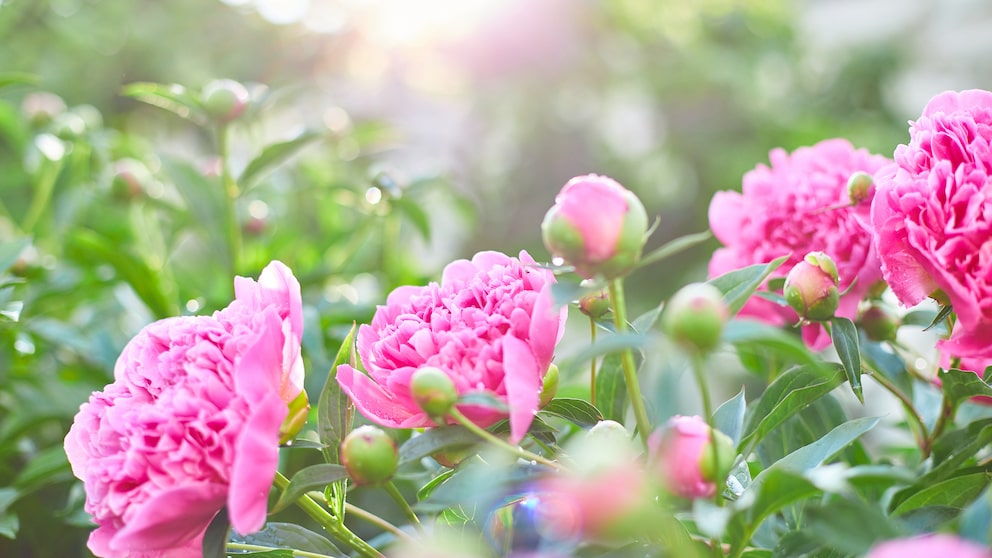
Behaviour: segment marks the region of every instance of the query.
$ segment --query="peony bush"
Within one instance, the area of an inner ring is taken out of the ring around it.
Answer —
[[[992,391],[985,372],[992,359],[992,148],[992,92],[943,92],[928,104],[890,160],[835,138],[789,152],[780,149],[743,177],[742,192],[719,192],[709,207],[710,226],[719,243],[704,282],[690,284],[634,317],[626,300],[625,279],[709,239],[708,234],[681,238],[647,251],[649,216],[633,191],[603,175],[581,175],[565,183],[539,228],[547,254],[484,252],[445,265],[438,280],[393,288],[367,324],[353,325],[327,370],[308,370],[323,388],[307,395],[303,364],[309,336],[322,336],[320,319],[305,319],[305,296],[289,267],[273,261],[254,279],[236,277],[234,301],[213,315],[165,317],[142,328],[120,353],[112,383],[83,404],[65,441],[65,453],[86,494],[86,509],[95,523],[88,548],[99,557],[255,556],[788,557],[992,556],[992,456]],[[245,96],[226,81],[210,114],[223,126],[240,115]],[[396,509],[365,508],[368,494],[379,494]],[[294,452],[308,452],[305,463],[287,458]]]

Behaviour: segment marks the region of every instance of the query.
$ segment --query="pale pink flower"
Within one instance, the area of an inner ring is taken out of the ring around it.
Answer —
[[[950,339],[941,343],[941,349],[959,356],[982,354],[992,343],[992,177],[992,93],[981,90],[943,92],[928,103],[919,119],[910,125],[910,142],[895,149],[895,161],[875,175],[877,191],[871,214],[885,279],[903,305],[912,306],[939,290],[943,291],[957,315],[958,323]]]
[[[433,366],[450,376],[459,395],[482,391],[509,405],[509,413],[485,405],[461,404],[456,408],[476,424],[486,427],[509,415],[512,441],[519,441],[526,433],[537,410],[542,382],[562,333],[566,309],[555,310],[550,291],[554,278],[550,271],[539,268],[525,251],[516,259],[497,252],[480,252],[470,260],[458,260],[445,267],[440,284],[432,283],[423,287],[403,286],[389,294],[386,305],[378,307],[370,325],[361,325],[357,338],[357,349],[367,374],[346,365],[338,366],[336,379],[364,416],[383,426],[397,428],[435,427],[435,423],[421,410],[410,393],[410,378],[420,367]]]
[[[209,316],[167,318],[146,326],[126,345],[115,366],[115,381],[82,405],[64,442],[73,473],[85,483],[86,507],[98,526],[89,538],[89,549],[101,557],[180,558],[200,556],[203,533],[213,517],[226,504],[233,528],[243,535],[259,530],[265,522],[268,493],[277,469],[280,428],[288,414],[288,403],[302,393],[303,366],[300,354],[302,308],[299,284],[285,265],[275,261],[264,269],[257,283],[249,278],[235,277],[236,299],[226,308]]]
[[[730,191],[716,192],[708,209],[710,226],[715,235],[725,246],[714,253],[709,266],[710,278],[751,264],[765,263],[791,252],[791,256],[771,277],[782,277],[810,251],[823,251],[837,263],[841,293],[853,286],[840,300],[836,315],[852,319],[856,317],[858,303],[882,276],[867,220],[872,191],[859,204],[851,206],[847,186],[848,179],[857,171],[873,173],[887,163],[888,159],[854,147],[844,139],[830,139],[809,147],[801,147],[790,154],[780,148],[770,151],[770,166],[760,165],[745,174],[741,193]],[[798,316],[789,308],[755,297],[747,303],[741,313],[775,325],[795,323]],[[819,324],[804,326],[803,335],[805,342],[816,350],[829,345],[829,338]]]
[[[537,493],[540,500],[540,519],[543,527],[560,540],[593,539],[607,535],[619,522],[630,521],[630,515],[641,509],[650,500],[647,496],[649,487],[644,469],[633,459],[584,475],[565,471],[543,479],[538,483]]]
[[[931,558],[935,557],[972,558],[992,558],[992,552],[987,547],[947,534],[932,534],[886,541],[873,547],[866,556],[866,558]]]
[[[701,417],[676,415],[652,433],[648,442],[650,458],[658,474],[660,482],[671,492],[686,498],[708,498],[713,496],[716,490],[715,475],[712,466],[713,431]]]

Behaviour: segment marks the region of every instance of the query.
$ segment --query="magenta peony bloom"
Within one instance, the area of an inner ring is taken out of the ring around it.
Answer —
[[[302,308],[299,284],[285,265],[275,261],[264,269],[258,281],[240,277],[235,279],[236,299],[226,308],[209,316],[167,318],[146,326],[124,349],[115,366],[115,381],[82,405],[64,442],[73,473],[83,481],[87,497],[86,508],[98,526],[89,539],[89,549],[101,557],[178,558],[201,556],[202,535],[216,512],[226,505],[233,527],[243,535],[259,530],[265,522],[268,495],[277,467],[280,429],[289,413],[288,404],[302,394],[304,370],[300,354]]]
[[[655,465],[661,483],[671,492],[686,498],[708,498],[714,495],[717,485],[715,481],[722,473],[713,470],[713,451],[718,451],[721,467],[729,470],[734,456],[733,443],[724,435],[717,431],[713,431],[701,417],[676,415],[652,433],[648,442],[650,458]]]
[[[946,534],[932,534],[887,541],[874,546],[865,557],[868,558],[931,558],[935,557],[972,558],[992,558],[992,551],[976,543]]]
[[[710,278],[752,264],[768,262],[791,252],[791,258],[774,273],[772,277],[782,277],[810,251],[823,251],[837,263],[841,293],[855,284],[840,300],[836,315],[855,319],[859,302],[881,275],[867,220],[872,191],[860,204],[852,206],[847,187],[849,176],[858,171],[873,173],[887,163],[888,159],[854,147],[844,139],[830,139],[812,146],[800,148],[790,154],[779,148],[770,152],[771,167],[760,165],[743,176],[743,193],[728,191],[715,193],[709,208],[709,221],[713,233],[725,246],[714,253],[709,266]],[[752,298],[740,313],[776,325],[795,323],[798,317],[792,310],[761,298]],[[829,338],[819,324],[810,324],[803,329],[804,341],[814,349],[822,349],[830,343]]]
[[[963,357],[984,353],[992,343],[992,183],[992,93],[980,89],[960,92],[945,92],[933,98],[926,106],[920,119],[910,125],[910,143],[895,150],[895,162],[876,174],[877,194],[871,210],[871,221],[877,233],[876,245],[880,254],[884,277],[902,303],[911,307],[941,289],[957,314],[959,327],[955,329],[950,339],[941,343],[941,349]]]
[[[562,257],[567,264],[574,266],[577,273],[587,279],[600,274],[610,280],[630,272],[640,259],[648,224],[646,211],[636,195],[612,179],[604,176],[588,175],[571,178],[555,198],[555,204],[546,214],[542,224],[542,235],[545,246],[554,256]]]
[[[441,284],[432,283],[424,287],[399,287],[388,296],[386,306],[379,306],[370,325],[361,325],[357,338],[357,349],[368,375],[345,364],[337,368],[337,381],[366,418],[383,426],[398,428],[430,427],[436,425],[414,400],[410,388],[411,377],[421,366],[437,367],[451,378],[459,395],[474,392],[487,392],[508,404],[512,440],[517,443],[526,433],[538,408],[542,380],[552,360],[554,349],[563,331],[566,308],[556,311],[549,291],[554,279],[550,271],[538,268],[526,252],[521,252],[519,260],[497,252],[480,252],[470,260],[455,261],[444,269]],[[476,424],[484,427],[506,417],[507,413],[479,405],[457,405],[457,409]]]

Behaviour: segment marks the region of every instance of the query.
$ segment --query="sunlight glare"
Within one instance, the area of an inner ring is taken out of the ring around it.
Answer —
[[[507,2],[498,0],[417,0],[349,0],[356,10],[362,14],[360,26],[373,39],[391,46],[425,46],[459,39],[469,34],[498,8],[504,6]]]

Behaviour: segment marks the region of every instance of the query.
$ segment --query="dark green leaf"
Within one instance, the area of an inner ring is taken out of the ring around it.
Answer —
[[[399,465],[415,462],[436,453],[462,447],[480,442],[479,437],[460,425],[454,425],[429,429],[419,435],[410,438],[399,448]]]
[[[968,539],[987,546],[992,542],[992,489],[987,487],[979,497],[962,512],[960,524],[960,534]]]
[[[639,268],[656,263],[688,249],[703,243],[711,239],[713,234],[709,231],[705,231],[698,233],[690,234],[671,240],[658,248],[643,256],[637,266]]]
[[[594,343],[590,344],[577,353],[563,360],[560,366],[562,376],[566,376],[592,359],[604,355],[621,352],[626,349],[640,349],[647,345],[649,339],[646,335],[638,333],[626,333],[622,334],[604,335],[598,338]]]
[[[0,516],[0,536],[10,539],[15,539],[20,527],[19,516],[13,513],[2,513]]]
[[[233,532],[231,538],[232,542],[276,548],[293,549],[336,557],[341,557],[345,556],[333,543],[322,535],[295,524],[275,522],[268,522],[260,532],[245,536],[241,536]]]
[[[768,466],[789,454],[820,439],[834,428],[848,420],[843,408],[832,393],[817,399],[791,417],[771,432],[756,446],[755,451],[764,465]],[[856,464],[855,455],[846,455],[848,464]],[[853,446],[843,453],[853,453]]]
[[[627,409],[627,390],[625,380],[623,375],[621,358],[619,354],[612,354],[603,359],[597,372],[595,381],[596,391],[595,405],[601,412],[605,419],[623,423]]]
[[[422,501],[428,498],[436,487],[443,483],[455,473],[457,469],[448,469],[446,470],[429,481],[417,491],[417,500]]]
[[[723,337],[724,341],[739,346],[756,347],[764,347],[797,363],[804,364],[821,364],[820,360],[811,353],[801,339],[781,329],[755,320],[738,318],[728,322],[724,330]]]
[[[35,75],[23,72],[8,72],[0,72],[0,88],[3,88],[14,85],[30,85],[38,82],[38,77]]]
[[[763,474],[773,469],[784,469],[804,472],[818,466],[853,442],[866,432],[874,427],[879,421],[879,417],[866,417],[852,420],[838,426],[817,441],[793,452],[779,460],[755,478],[754,484],[759,484]]]
[[[230,529],[230,523],[226,508],[222,508],[215,516],[208,526],[204,535],[202,542],[202,552],[204,558],[226,558],[226,546]]]
[[[870,370],[874,373],[880,374],[886,379],[897,387],[905,394],[911,397],[913,393],[913,379],[907,371],[905,362],[896,354],[880,343],[870,341],[862,336],[859,344],[863,359]]]
[[[915,509],[932,506],[942,506],[958,508],[963,508],[974,500],[989,484],[989,477],[987,472],[982,471],[975,473],[960,475],[926,487],[900,502],[892,511],[892,515],[898,516]]]
[[[819,506],[807,507],[804,512],[806,524],[803,529],[806,534],[826,547],[847,554],[862,556],[878,541],[906,536],[910,534],[879,509],[862,501],[842,499],[838,499]]]
[[[965,371],[954,369],[940,373],[938,377],[941,381],[941,387],[944,394],[955,405],[962,401],[974,396],[981,396],[992,397],[992,387],[985,383],[979,375],[971,371]]]
[[[262,153],[252,160],[242,172],[237,181],[242,188],[248,188],[264,173],[285,162],[291,157],[305,147],[328,136],[324,133],[314,132],[305,132],[293,139],[269,145],[263,149]]]
[[[597,408],[584,400],[580,399],[562,398],[558,398],[553,400],[539,412],[555,415],[571,422],[581,427],[588,428],[593,426],[604,418]]]
[[[291,441],[284,446],[285,447],[293,449],[310,449],[321,450],[325,449],[325,445],[308,439],[299,438]]]
[[[56,477],[69,477],[70,467],[62,445],[48,447],[38,453],[22,468],[13,481],[13,486],[22,492],[30,492],[42,485],[52,483]]]
[[[299,471],[290,479],[290,483],[282,493],[270,513],[275,513],[291,505],[307,492],[313,490],[321,490],[328,485],[348,477],[347,472],[343,466],[335,464],[317,464],[305,468]]]
[[[414,226],[425,241],[430,241],[431,235],[431,218],[422,206],[416,201],[406,198],[394,198],[390,200],[391,206],[396,209],[406,217]]]
[[[937,312],[932,310],[926,309],[928,310],[915,310],[908,312],[900,318],[900,322],[904,325],[925,326],[929,326],[935,323]]]
[[[123,95],[169,111],[185,119],[190,120],[199,125],[204,125],[207,121],[206,115],[200,102],[198,94],[189,92],[185,87],[177,84],[170,85],[146,82],[137,82],[126,85],[122,91]]]
[[[189,217],[191,228],[198,229],[209,249],[219,255],[228,255],[230,249],[224,235],[218,235],[212,225],[224,222],[225,216],[223,189],[219,179],[206,176],[187,161],[171,157],[162,157],[163,168],[182,198]],[[226,260],[220,259],[221,264]]]
[[[324,447],[324,453],[326,461],[333,464],[339,463],[339,446],[342,439],[350,432],[354,413],[354,407],[351,401],[341,388],[336,379],[336,373],[339,366],[344,364],[355,365],[354,350],[354,338],[357,326],[353,324],[351,329],[343,341],[332,365],[318,400],[317,430],[319,438]]]
[[[850,319],[842,317],[834,317],[831,321],[831,333],[834,346],[846,373],[851,390],[861,403],[864,404],[861,382],[861,366],[860,351],[858,343],[858,332],[856,327]]]
[[[746,417],[743,437],[738,445],[739,453],[749,454],[751,448],[772,430],[799,411],[826,394],[842,383],[844,376],[842,368],[836,365],[824,368],[818,365],[807,365],[791,369],[782,374],[769,386],[756,403],[748,412]]]
[[[756,529],[765,518],[791,504],[820,493],[819,489],[809,480],[799,473],[778,469],[769,469],[759,474],[762,483],[753,483],[744,494],[754,494],[753,498],[743,497],[738,500],[735,512],[728,526],[730,538],[740,544],[744,544],[743,535],[748,528]]]
[[[718,407],[713,416],[714,426],[732,439],[735,445],[739,443],[741,437],[746,409],[745,392],[743,386],[738,394]]]
[[[31,243],[31,237],[17,237],[3,242],[0,246],[0,273],[6,272],[17,260],[23,250]]]
[[[943,306],[928,326],[924,328],[924,331],[927,331],[933,328],[942,322],[950,315],[954,308],[950,305],[945,305],[947,306]]]
[[[732,315],[737,314],[753,293],[759,288],[766,278],[786,261],[791,255],[785,255],[765,264],[757,264],[741,269],[732,271],[707,281],[719,289],[723,294]]]

